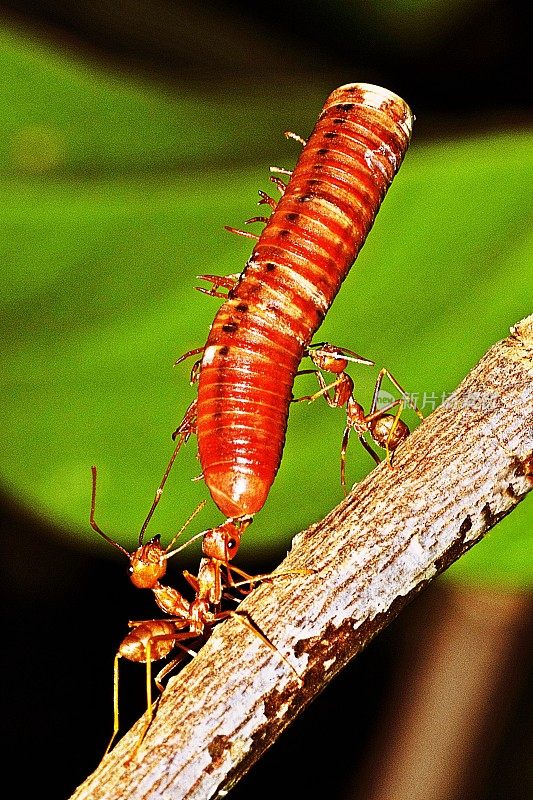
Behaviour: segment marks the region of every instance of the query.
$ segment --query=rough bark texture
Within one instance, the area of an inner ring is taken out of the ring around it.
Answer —
[[[533,316],[515,326],[509,337],[494,346],[441,407],[425,420],[396,453],[394,470],[381,463],[325,520],[296,536],[290,553],[279,569],[309,568],[315,574],[278,579],[257,588],[241,607],[302,676],[302,683],[282,659],[236,619],[231,619],[217,627],[200,652],[168,685],[145,740],[133,762],[127,763],[138,737],[135,726],[72,797],[96,799],[206,800],[224,795],[326,683],[384,627],[416,593],[475,543],[519,502],[533,485]]]

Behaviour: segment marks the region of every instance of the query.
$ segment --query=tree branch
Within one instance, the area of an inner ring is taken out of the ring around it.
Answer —
[[[134,761],[127,763],[138,740],[139,723],[128,733],[72,798],[147,800],[206,800],[224,795],[337,672],[364,647],[428,582],[480,539],[528,493],[533,481],[533,316],[514,326],[509,337],[493,346],[453,394],[413,433],[395,455],[394,470],[381,463],[350,495],[321,522],[296,536],[290,553],[278,570],[313,569],[315,574],[280,578],[260,586],[239,606],[303,677],[301,685],[285,661],[235,618],[217,627],[198,655],[176,676],[165,690],[155,718]]]

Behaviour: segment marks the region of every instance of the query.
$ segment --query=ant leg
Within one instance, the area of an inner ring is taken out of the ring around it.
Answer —
[[[345,497],[347,493],[346,488],[345,467],[346,469],[346,454],[351,427],[348,423],[345,429],[342,441],[341,450],[341,484]],[[364,448],[372,457],[377,464],[381,463],[381,459],[364,438],[363,434],[359,433],[358,436],[360,442]]]
[[[344,382],[344,375],[340,375],[335,381],[327,385],[322,374],[318,371],[316,371],[316,376],[321,389],[307,398],[301,398],[304,399],[308,399],[309,404],[322,396],[323,396],[330,408],[337,408],[344,404],[338,402],[336,391],[333,398],[328,392],[332,389],[336,390]]]
[[[183,651],[162,668],[154,678],[154,682],[160,692],[164,692],[164,686],[161,681],[182,661],[187,654],[194,658],[197,654],[196,652],[177,643],[176,646]]]
[[[411,403],[409,395],[407,393],[388,369],[382,368],[379,372],[374,391],[370,413],[371,414],[376,411],[379,392],[381,388],[382,382],[384,377],[387,376],[393,385],[402,396],[406,406],[412,408],[420,419],[423,420],[424,418],[421,412],[416,405]],[[387,409],[381,409],[382,412]],[[388,408],[393,407],[389,405]]]
[[[189,632],[184,633],[173,633],[157,635],[150,638],[147,643],[146,648],[146,689],[147,705],[146,718],[137,743],[132,754],[127,761],[130,762],[135,759],[154,717],[155,708],[159,699],[154,703],[152,695],[152,662],[157,659],[152,658],[152,647],[165,641],[171,642],[176,646],[183,650],[183,654],[189,654],[193,657],[197,654],[177,642],[179,639],[198,638]],[[162,691],[161,679],[181,660],[181,654],[180,657],[175,658],[158,673],[155,678],[155,682],[158,687]]]
[[[301,402],[306,401],[310,404],[323,395],[330,408],[335,408],[339,407],[339,405],[335,398],[329,395],[329,391],[332,389],[336,389],[343,381],[343,377],[339,376],[335,381],[328,385],[326,383],[321,372],[318,370],[300,370],[297,374],[315,374],[321,389],[312,395],[307,395],[296,398],[292,398],[291,402]]]
[[[183,659],[188,654],[192,659],[197,655],[197,651],[190,649],[176,640],[180,637],[185,638],[192,638],[191,633],[187,632],[173,637],[169,637],[174,639],[175,646],[181,651],[179,655],[174,658],[161,669],[154,678],[154,682],[160,692],[163,692],[164,688],[162,681]]]
[[[132,758],[135,756],[141,744],[153,716],[153,709],[151,685],[151,666],[152,660],[151,645],[152,641],[160,641],[172,639],[180,634],[174,634],[150,637],[146,644],[146,677],[147,709],[148,719],[143,728],[142,735],[136,747]],[[114,658],[113,704],[114,711],[113,716],[113,733],[105,751],[104,756],[108,754],[114,742],[119,731],[119,660],[124,656],[119,649]],[[140,621],[138,622],[130,622],[129,625],[132,629],[151,621]]]
[[[364,448],[372,457],[377,465],[381,464],[381,459],[377,453],[373,449],[365,439],[363,434],[359,434],[358,437],[361,444]]]
[[[243,576],[246,576],[246,579],[236,582],[232,582],[228,588],[236,588],[240,589],[240,585],[250,584],[272,580],[279,577],[291,577],[297,575],[303,576],[315,574],[315,570],[303,568],[299,569],[289,570],[281,572],[276,572],[260,574],[253,576],[249,576],[243,571],[231,566],[228,568]]]
[[[117,652],[114,659],[114,669],[113,692],[113,733],[104,753],[104,757],[108,754],[114,742],[119,730],[119,707],[118,703],[119,697],[119,660],[121,657],[120,652]]]
[[[230,617],[238,619],[240,623],[256,636],[282,660],[296,677],[301,687],[304,684],[301,676],[295,668],[277,647],[264,635],[256,624],[243,612],[230,610],[217,613],[213,617],[212,622],[217,622]]]
[[[398,409],[396,413],[385,443],[386,459],[389,468],[392,469],[392,460],[395,450],[391,453],[391,444],[394,440],[395,434],[400,422],[400,417],[404,408],[404,401],[400,400],[398,404]]]
[[[340,466],[341,480],[341,484],[344,495],[346,496],[346,479],[345,475],[346,461],[346,455],[349,438],[351,429],[349,425],[347,425],[344,430],[341,447]]]
[[[187,570],[183,570],[183,576],[191,586],[196,594],[199,590],[199,582],[196,576],[191,573]]]

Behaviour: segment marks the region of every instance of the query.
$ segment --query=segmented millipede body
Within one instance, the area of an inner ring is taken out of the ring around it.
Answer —
[[[388,90],[362,83],[342,86],[329,96],[285,190],[268,221],[240,278],[215,316],[204,351],[199,374],[197,427],[199,455],[206,484],[218,508],[228,517],[252,515],[262,508],[281,461],[294,379],[301,360],[365,240],[389,185],[400,165],[409,143],[413,117],[404,100]]]

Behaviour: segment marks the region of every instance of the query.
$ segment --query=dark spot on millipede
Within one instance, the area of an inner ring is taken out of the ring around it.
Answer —
[[[225,346],[222,346],[219,351],[219,355],[224,356],[228,355],[229,351],[229,347]]]
[[[319,307],[315,307],[315,311],[317,320],[320,322],[322,322],[325,316],[325,311]]]
[[[466,515],[465,519],[463,521],[460,526],[459,532],[462,537],[472,528],[472,523],[471,519],[469,515]]]
[[[332,120],[333,124],[337,124],[337,125],[346,123],[346,119],[344,118],[336,118]]]
[[[288,221],[293,222],[297,220],[299,216],[299,214],[294,212],[290,212],[285,215],[285,217]]]
[[[222,417],[222,412],[220,411],[215,411],[212,416],[213,416],[214,419],[218,419]]]
[[[321,179],[312,178],[314,179],[308,179],[307,184],[308,186],[312,186],[321,185],[323,182],[323,180]]]
[[[286,238],[290,235],[290,231],[286,229],[281,229],[278,234],[280,238]]]
[[[297,198],[297,201],[302,203],[307,202],[308,202],[314,198],[316,196],[315,195],[311,193],[309,194],[302,195]]]
[[[322,148],[317,151],[317,153],[318,155],[323,156],[327,155],[330,152],[328,148]]]
[[[247,312],[249,307],[248,306],[246,303],[239,303],[236,307],[236,311],[240,312],[245,313]]]
[[[233,322],[222,325],[222,329],[223,331],[230,334],[235,333],[238,329],[238,324],[234,322]]]
[[[335,132],[327,132],[324,134],[324,138],[330,138],[328,139],[337,138],[338,134]]]
[[[276,269],[276,265],[274,263],[268,262],[265,267],[266,271],[271,272],[275,270]]]
[[[354,104],[352,103],[347,103],[345,104],[338,105],[341,110],[348,112],[354,108]]]

